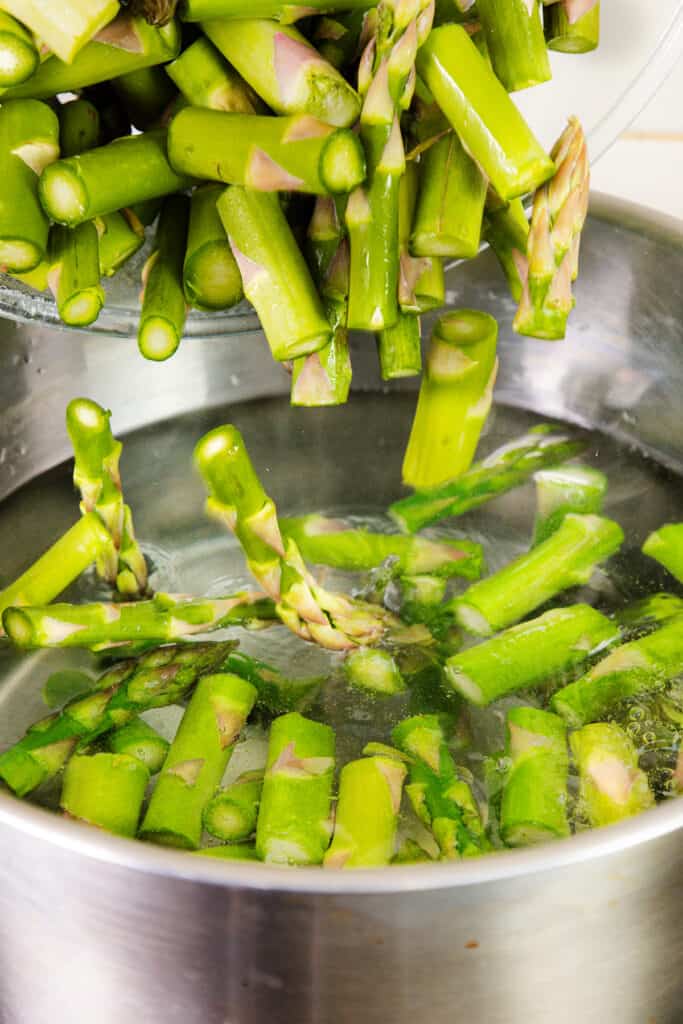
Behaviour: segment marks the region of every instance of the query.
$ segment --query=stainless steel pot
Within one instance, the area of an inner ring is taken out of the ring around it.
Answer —
[[[679,1024],[683,1019],[683,840],[683,800],[670,802],[628,823],[540,848],[494,855],[477,861],[341,874],[214,862],[101,835],[0,793],[0,1014],[6,1024],[114,1024],[134,1018],[148,1024],[336,1024],[428,1021],[432,1024]],[[502,369],[497,400],[593,426],[643,449],[674,470],[683,471],[683,229],[633,207],[596,197],[586,236],[578,305],[567,342],[557,345],[523,340],[510,333],[511,305],[488,256],[451,274],[450,301],[489,309],[501,318]],[[257,335],[189,342],[167,366],[142,365],[131,342],[2,324],[0,358],[0,498],[67,456],[62,410],[71,396],[84,392],[115,408],[118,429],[132,429],[193,409],[283,393],[287,386]],[[356,444],[335,447],[335,479],[370,493],[374,481],[351,460],[367,442],[360,429]],[[359,338],[354,365],[357,386],[379,391],[371,346]],[[3,569],[11,570],[13,538],[4,537]],[[315,431],[315,414],[296,413]],[[297,444],[298,419],[286,443]]]

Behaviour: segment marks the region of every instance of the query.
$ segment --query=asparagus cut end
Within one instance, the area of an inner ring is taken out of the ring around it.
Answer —
[[[83,219],[88,203],[88,198],[84,187],[77,174],[65,163],[60,161],[47,167],[41,176],[39,184],[40,199],[45,211],[51,219],[58,223],[74,227]]]
[[[25,40],[14,33],[6,32],[0,32],[0,87],[9,87],[20,84],[30,78],[36,70],[39,64],[39,53],[29,37]]]
[[[173,355],[179,346],[180,339],[174,326],[171,322],[160,316],[151,316],[141,324],[138,339],[138,346],[142,355],[147,359],[155,361],[165,361]]]
[[[200,254],[194,257],[191,268],[186,267],[184,279],[186,301],[198,309],[208,311],[225,309],[234,306],[243,298],[242,281],[234,258],[227,242],[218,241],[205,244]]]
[[[35,269],[40,263],[43,258],[44,254],[34,243],[18,238],[5,238],[0,240],[0,267],[13,272],[23,273]]]
[[[493,631],[489,623],[485,617],[477,608],[472,605],[458,601],[455,607],[455,614],[458,624],[469,633],[476,636],[487,636],[491,635]]]
[[[447,663],[444,670],[444,674],[451,686],[461,694],[468,702],[480,707],[486,706],[487,702],[481,688],[468,676],[464,673],[453,668]]]
[[[86,326],[96,321],[104,305],[105,299],[104,292],[100,285],[79,292],[60,306],[59,313],[63,322],[70,326]]]

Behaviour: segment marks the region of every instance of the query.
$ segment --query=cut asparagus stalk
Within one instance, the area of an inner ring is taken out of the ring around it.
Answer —
[[[328,344],[331,338],[331,330],[310,274],[275,194],[257,192],[232,185],[218,200],[217,207],[241,273],[245,295],[254,306],[275,359],[286,360],[316,351]]]
[[[239,842],[252,836],[255,832],[259,806],[263,784],[263,771],[248,771],[239,776],[234,783],[219,791],[210,801],[205,808],[203,818],[204,829],[213,836],[225,842]]]
[[[330,840],[331,827],[330,813],[334,767],[335,739],[333,730],[328,726],[305,718],[294,712],[275,718],[270,731],[267,762],[257,822],[256,850],[259,857],[266,862],[284,864],[321,864]]]
[[[65,771],[60,806],[66,816],[115,834],[132,838],[136,832],[145,792],[149,779],[149,773],[143,764],[135,758],[124,754],[99,753],[92,756],[74,756],[68,763]]]
[[[441,604],[445,596],[447,588],[447,579],[439,576],[427,575],[418,575],[416,576],[401,576],[400,581],[402,603],[401,604],[401,617],[410,622],[425,621],[425,617],[428,619],[433,609]]]
[[[572,12],[576,4],[571,0],[561,0],[543,8],[543,13],[546,43],[551,50],[567,53],[586,53],[598,48],[600,33],[600,0],[594,0],[588,5],[584,3],[580,7],[585,12],[577,16]]]
[[[581,810],[592,827],[599,827],[613,823],[641,812],[654,804],[654,797],[649,787],[646,774],[638,767],[638,755],[635,746],[624,730],[614,723],[598,723],[588,725],[572,734],[570,738],[571,749],[579,770],[580,780],[579,802]]]
[[[202,36],[187,47],[176,60],[166,66],[166,72],[179,89],[183,96],[192,106],[236,113],[256,114],[261,103],[244,81],[230,66],[207,38]]]
[[[417,56],[417,70],[473,159],[477,162],[501,198],[509,200],[522,195],[539,186],[553,174],[555,164],[545,153],[503,87],[462,26],[450,24],[435,29]]]
[[[97,514],[108,531],[114,545],[97,562],[98,573],[121,593],[138,596],[146,591],[148,578],[146,561],[135,537],[130,508],[124,503],[119,468],[119,462],[122,446],[113,436],[109,422],[111,414],[93,401],[85,398],[75,398],[67,406],[66,423],[74,450],[74,483],[81,495],[81,511],[85,514],[93,512]],[[33,604],[47,603],[36,600]]]
[[[250,844],[233,844],[208,847],[193,852],[193,856],[202,856],[220,860],[241,861],[259,861],[254,846]]]
[[[25,285],[35,290],[42,292],[46,291],[48,287],[48,277],[50,266],[49,262],[46,258],[38,264],[36,268],[25,273],[18,273],[14,272],[10,274],[11,277]]]
[[[66,325],[84,327],[96,321],[105,303],[105,294],[100,281],[99,237],[95,224],[91,221],[70,228],[56,225],[52,228],[49,241],[50,255],[50,266],[48,282],[56,303],[60,318]]]
[[[378,354],[382,379],[386,381],[420,375],[422,368],[421,333],[420,318],[416,315],[399,310],[397,322],[377,333]]]
[[[225,672],[204,676],[199,682],[186,709],[165,761],[141,826],[141,837],[163,845],[195,849],[200,845],[203,812],[223,777],[235,743],[248,718],[256,698],[256,688],[239,677]]]
[[[198,309],[207,311],[225,309],[236,305],[243,297],[241,276],[226,236],[216,205],[217,201],[223,190],[219,185],[208,185],[194,191],[191,199],[187,245],[183,268],[183,282],[186,302]]]
[[[556,532],[546,540],[489,577],[471,585],[461,597],[456,597],[446,606],[454,615],[459,625],[475,635],[486,636],[517,622],[546,601],[567,589],[588,582],[596,566],[618,550],[623,540],[623,532],[616,522],[599,516],[568,514]]]
[[[654,632],[617,647],[580,679],[564,687],[553,696],[551,703],[554,711],[561,715],[574,727],[603,718],[621,701],[640,694],[655,692],[683,671],[683,615],[676,615],[668,619]]]
[[[76,99],[60,105],[58,109],[60,154],[64,157],[73,156],[96,147],[99,143],[101,130],[99,113],[96,107],[86,99]]]
[[[526,255],[520,274],[523,282],[521,299],[512,326],[518,333],[547,340],[557,340],[565,336],[568,315],[573,307],[572,283],[577,277],[581,233],[588,209],[590,175],[586,143],[581,125],[576,118],[570,118],[568,125],[551,152],[557,170],[550,181],[538,188],[535,195]]]
[[[129,210],[123,210],[95,218],[94,222],[98,235],[100,273],[102,277],[111,277],[143,246],[145,238],[144,228],[135,215]]]
[[[259,18],[250,18],[236,21],[222,20],[202,20],[202,28],[209,39],[271,109],[280,114],[308,114],[330,125],[347,128],[357,120],[360,108],[358,95],[337,70],[325,61],[297,29]]]
[[[660,592],[629,605],[615,613],[615,619],[620,626],[627,629],[644,625],[658,624],[673,616],[683,614],[683,598],[666,592]]]
[[[334,314],[339,312],[339,305],[335,303],[332,307],[332,315],[328,314],[332,328],[332,339],[321,349],[307,356],[303,356],[294,360],[292,374],[291,404],[295,406],[314,407],[333,406],[344,404],[347,400],[350,388],[352,373],[346,325],[335,318]],[[329,311],[332,304],[327,301],[326,305]]]
[[[498,332],[496,321],[486,313],[472,310],[457,310],[444,315],[437,320],[434,327],[414,420],[403,464],[403,482],[420,490],[433,488],[460,476],[469,469],[482,429],[491,406],[497,367],[496,349]]]
[[[601,513],[604,499],[607,489],[607,477],[599,470],[578,464],[570,464],[540,471],[533,476],[536,487],[536,516],[534,528],[534,545],[541,543],[554,533],[568,513]]]
[[[654,559],[664,566],[678,581],[683,583],[683,522],[664,525],[649,535],[642,547],[643,553]]]
[[[490,849],[477,804],[468,784],[458,771],[448,748],[438,715],[417,715],[402,721],[392,731],[392,742],[410,757],[409,780],[406,792],[418,817],[432,832],[440,850],[442,859],[476,856]]]
[[[150,776],[160,772],[166,758],[170,746],[169,742],[141,718],[135,717],[127,724],[109,734],[107,741],[107,748],[111,753],[133,757],[143,764]]]
[[[101,676],[93,692],[71,701],[60,711],[34,724],[20,741],[0,755],[0,776],[18,796],[23,796],[57,774],[75,751],[87,747],[106,732],[124,725],[143,711],[176,703],[191,689],[202,675],[217,669],[235,644],[226,642],[168,646],[144,654],[138,659],[119,662]]]
[[[445,285],[443,265],[439,254],[418,252],[411,240],[420,184],[418,168],[414,160],[406,163],[406,168],[399,184],[399,288],[398,295],[401,311],[418,314],[445,305]]]
[[[618,630],[614,623],[588,605],[579,604],[564,608],[553,609],[538,617],[506,630],[498,636],[449,658],[445,666],[444,677],[453,688],[477,706],[485,706],[507,694],[554,681],[573,671],[591,656],[618,637]]]
[[[0,88],[5,88],[20,84],[32,76],[38,68],[40,61],[38,50],[32,34],[12,16],[4,11],[0,11]]]
[[[394,659],[387,650],[359,648],[350,653],[344,661],[344,671],[349,684],[355,688],[373,694],[383,696],[390,696],[406,691],[406,685]]]
[[[59,126],[56,115],[47,105],[31,100],[2,103],[0,110],[0,174],[6,199],[0,211],[0,267],[14,273],[30,271],[37,267],[46,256],[48,235],[48,221],[38,201],[38,186],[39,176],[45,167],[59,157]]]
[[[132,125],[141,132],[157,126],[165,111],[177,94],[175,89],[164,69],[158,65],[154,65],[133,71],[113,79],[111,84]]]
[[[550,425],[542,425],[496,450],[484,460],[473,464],[470,470],[459,479],[430,492],[417,493],[395,502],[389,509],[390,515],[403,530],[414,532],[448,517],[460,515],[523,483],[539,469],[559,464],[584,450],[586,442],[558,433]]]
[[[3,8],[27,27],[62,61],[69,64],[83,47],[119,14],[119,3],[115,0],[61,0],[59,5],[33,0],[3,0]]]
[[[258,0],[254,3],[247,0],[186,0],[182,16],[185,21],[193,22],[216,18],[231,20],[251,18],[266,18],[289,23],[318,12],[364,10],[368,7],[368,0],[312,0],[304,5],[293,3],[287,3],[282,0]]]
[[[347,763],[341,770],[333,839],[323,861],[325,868],[345,869],[382,866],[391,862],[394,853],[403,782],[406,774],[405,765],[393,758],[380,756],[366,757]]]
[[[529,227],[525,211],[521,200],[515,199],[500,209],[486,208],[483,224],[483,237],[495,254],[506,277],[512,298],[517,302],[520,301],[524,282],[521,274],[526,275],[526,255],[529,231]]]
[[[163,361],[171,357],[178,348],[183,335],[187,311],[183,282],[183,266],[188,239],[189,201],[186,196],[176,195],[166,199],[160,213],[152,252],[143,270],[143,296],[138,335],[138,348],[145,358],[156,361]]]
[[[501,835],[507,846],[524,846],[566,836],[570,833],[567,815],[567,790],[569,759],[567,745],[566,725],[562,719],[551,713],[531,707],[514,707],[507,713],[507,737],[506,752],[510,765],[503,789],[500,819]]]
[[[551,79],[551,71],[537,0],[478,0],[477,11],[483,30],[489,55],[494,72],[508,92],[523,90]]]
[[[305,707],[313,702],[326,678],[321,676],[298,678],[290,678],[272,666],[251,657],[238,650],[229,655],[225,661],[225,669],[244,678],[258,690],[257,707],[275,715],[293,711],[303,711]]]

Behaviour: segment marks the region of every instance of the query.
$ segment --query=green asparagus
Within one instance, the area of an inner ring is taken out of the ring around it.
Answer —
[[[607,489],[607,478],[602,472],[596,469],[578,464],[568,464],[540,471],[533,476],[536,489],[536,515],[534,527],[534,545],[541,543],[554,533],[568,513],[592,514],[600,514]]]
[[[649,535],[642,547],[643,553],[654,559],[664,566],[679,582],[683,583],[683,523],[671,523],[663,526]]]
[[[122,836],[134,838],[149,777],[148,769],[136,758],[125,754],[99,753],[92,756],[73,756],[67,765],[64,774],[60,806],[65,816]]]
[[[405,765],[392,757],[366,757],[347,763],[341,770],[333,839],[323,861],[325,868],[346,868],[378,867],[390,863],[393,856],[403,783],[406,773]]]
[[[648,784],[647,776],[638,766],[637,750],[628,735],[616,723],[598,723],[586,726],[571,734],[570,744],[580,775],[579,809],[592,827],[599,827],[613,823],[645,810],[655,802]]]
[[[254,835],[263,784],[263,771],[248,771],[239,776],[233,783],[218,792],[205,807],[203,817],[204,829],[213,836],[225,842],[240,842]]]
[[[111,753],[133,757],[142,763],[150,775],[154,775],[160,771],[168,754],[169,742],[141,718],[135,717],[125,725],[111,732],[107,738],[107,748]]]
[[[237,304],[243,297],[241,276],[231,249],[217,209],[217,201],[223,190],[220,185],[207,185],[196,189],[191,196],[187,244],[183,267],[183,281],[185,298],[188,304],[205,311],[229,308]]]
[[[138,331],[138,347],[144,358],[156,361],[163,361],[171,357],[177,350],[183,335],[187,311],[183,279],[183,267],[188,239],[189,201],[185,195],[173,195],[165,200],[160,213],[152,252],[143,269],[143,285],[142,306]]]

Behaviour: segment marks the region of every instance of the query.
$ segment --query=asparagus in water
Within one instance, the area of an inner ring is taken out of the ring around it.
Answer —
[[[150,776],[160,772],[166,758],[170,746],[169,742],[141,718],[135,717],[128,723],[110,733],[107,739],[107,748],[112,754],[126,755],[136,759],[144,765]]]
[[[333,837],[323,863],[325,868],[345,869],[382,866],[391,862],[394,852],[403,783],[406,773],[405,765],[393,757],[371,756],[348,762],[341,771]]]
[[[247,839],[253,835],[255,831],[263,783],[263,771],[247,771],[238,777],[233,783],[217,792],[204,809],[203,821],[205,830],[215,837],[225,842],[239,842]]]
[[[64,775],[60,806],[66,816],[113,833],[131,838],[135,836],[149,775],[147,768],[136,758],[125,754],[99,753],[91,756],[75,756],[68,762]]]
[[[533,476],[536,489],[536,513],[533,541],[534,545],[541,543],[554,533],[568,513],[589,514],[600,514],[607,489],[607,478],[602,472],[596,469],[578,464],[568,464],[540,471]]]
[[[654,804],[654,797],[649,787],[646,774],[638,766],[638,753],[630,737],[616,723],[597,723],[585,726],[572,734],[570,738],[572,753],[578,767],[580,779],[579,809],[592,827],[599,827],[616,822],[645,810]]]
[[[642,547],[643,553],[654,559],[664,566],[679,582],[683,583],[683,523],[672,523],[664,525],[649,535]]]

